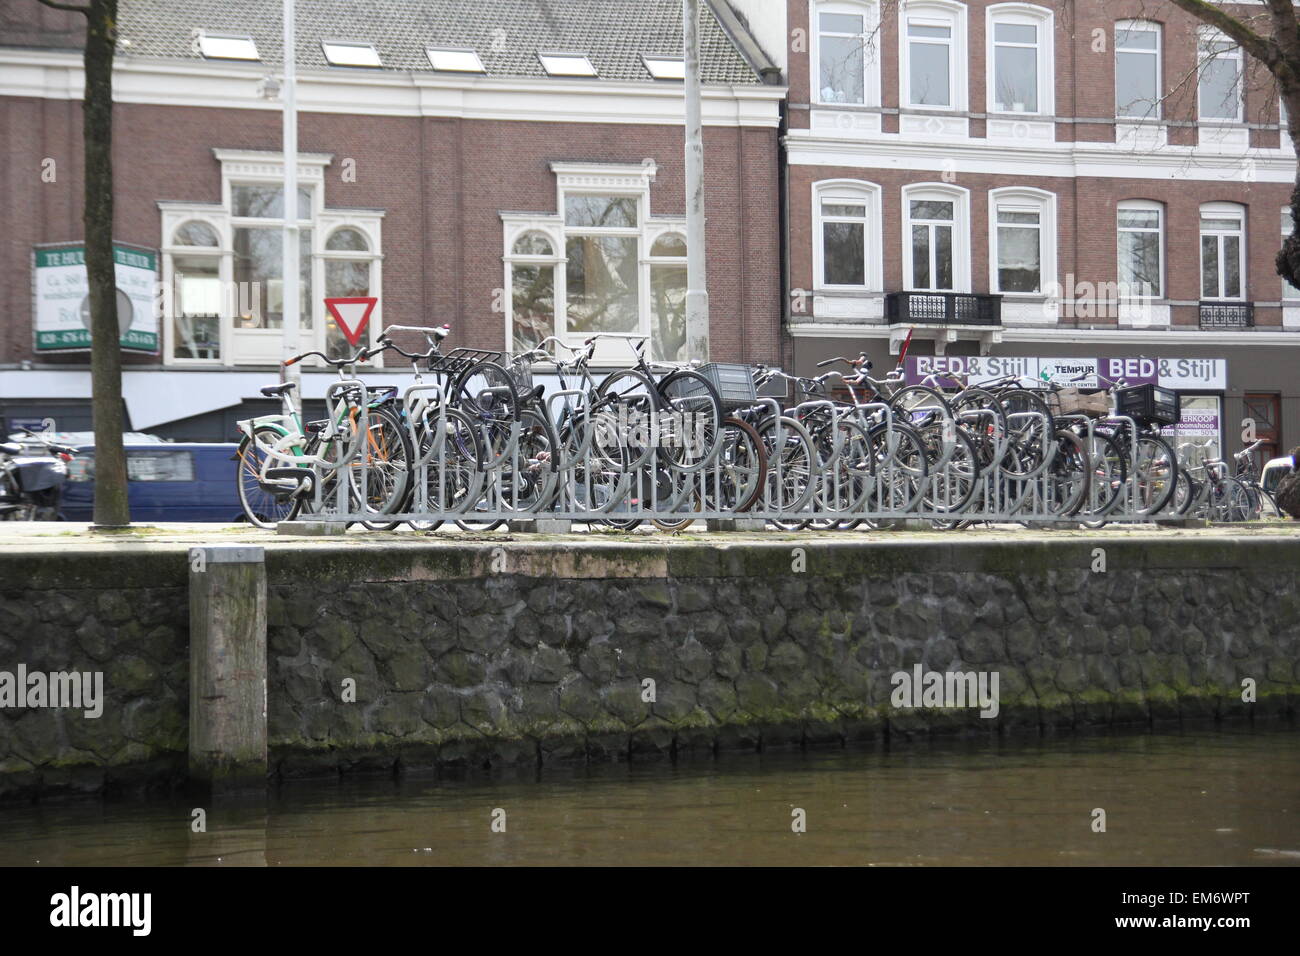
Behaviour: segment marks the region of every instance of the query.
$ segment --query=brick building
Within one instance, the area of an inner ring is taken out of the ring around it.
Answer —
[[[578,342],[594,331],[643,332],[661,357],[678,357],[684,337],[685,247],[680,0],[478,0],[474,3],[315,0],[297,6],[302,346],[340,350],[346,344],[322,302],[326,296],[373,295],[381,300],[368,331],[390,324],[452,324],[451,345],[521,348],[552,331]],[[279,3],[247,0],[122,0],[115,75],[114,154],[120,301],[127,352],[124,392],[131,427],[180,438],[229,441],[233,421],[269,404],[256,398],[281,357],[281,110],[266,81],[281,70]],[[0,8],[0,195],[7,226],[0,249],[0,413],[7,426],[51,414],[64,429],[89,428],[89,378],[82,288],[75,282],[82,229],[80,18],[25,0],[11,0]],[[733,8],[713,1],[702,16],[711,355],[724,360],[775,361],[780,355],[779,132],[782,78]],[[305,375],[304,395],[319,398],[331,375]],[[149,302],[154,280],[163,284],[160,309]]]
[[[804,374],[823,358],[867,350],[879,365],[892,366],[910,328],[910,378],[952,366],[986,376],[1010,370],[1031,378],[1061,378],[1091,371],[1172,385],[1186,393],[1183,440],[1240,448],[1239,421],[1250,416],[1273,451],[1300,443],[1300,292],[1283,284],[1272,263],[1288,220],[1296,156],[1280,130],[1278,101],[1270,75],[1237,48],[1167,2],[1140,0],[1063,0],[1038,4],[940,1],[792,0],[787,5],[789,102],[784,193],[788,209],[788,359]],[[1237,10],[1242,16],[1261,16],[1257,5]]]

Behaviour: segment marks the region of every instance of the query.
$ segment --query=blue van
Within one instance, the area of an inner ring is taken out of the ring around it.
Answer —
[[[133,522],[215,522],[230,523],[244,520],[235,480],[236,466],[232,460],[238,448],[236,443],[128,443],[126,447],[130,513]],[[68,479],[63,488],[61,512],[67,521],[89,521],[93,519],[94,473],[94,445],[80,447],[77,455],[68,465]]]

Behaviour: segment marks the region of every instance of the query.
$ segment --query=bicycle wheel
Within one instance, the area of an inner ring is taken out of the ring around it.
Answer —
[[[712,461],[718,450],[723,416],[721,401],[714,386],[700,373],[687,369],[680,369],[672,372],[657,383],[662,409],[668,413],[661,422],[658,454],[666,466],[677,471],[691,472],[698,471]]]
[[[391,406],[380,406],[366,410],[366,434],[361,454],[349,464],[347,471],[357,500],[362,503],[364,512],[382,515],[399,511],[409,492],[412,450],[405,426]],[[402,522],[381,522],[366,520],[361,523],[370,530],[391,530]]]
[[[719,454],[715,461],[715,470],[710,472],[706,479],[706,504],[710,509],[735,513],[750,511],[760,499],[766,482],[767,464],[761,436],[753,426],[742,420],[732,417],[724,420]]]
[[[946,515],[962,513],[975,494],[980,473],[979,450],[965,429],[951,426],[943,422],[936,422],[919,430],[927,451],[927,463],[930,469],[922,503],[923,509]]]
[[[293,520],[302,506],[302,498],[291,494],[297,489],[286,484],[283,490],[269,490],[279,487],[279,482],[273,485],[263,479],[265,469],[286,466],[284,462],[269,458],[266,448],[275,446],[284,436],[280,429],[267,425],[255,427],[252,438],[245,437],[239,446],[236,457],[238,496],[245,516],[249,523],[262,529],[274,529],[279,521]]]
[[[793,418],[768,416],[754,427],[762,439],[767,465],[767,478],[762,506],[764,510],[786,513],[797,512],[807,506],[814,492],[819,463],[812,439],[805,428]]]
[[[952,410],[946,398],[934,388],[922,385],[909,385],[900,389],[889,398],[889,404],[894,413],[895,420],[914,426],[928,424],[939,418],[952,418]]]
[[[1233,477],[1225,477],[1222,482],[1212,487],[1210,499],[1210,520],[1225,522],[1242,522],[1248,520],[1251,508],[1249,492],[1239,480]]]
[[[1109,513],[1118,503],[1126,481],[1127,473],[1127,460],[1115,439],[1107,433],[1094,431],[1082,436],[1088,455],[1091,477],[1089,489],[1078,516],[1087,519],[1095,519]]]
[[[1178,482],[1178,471],[1177,456],[1171,447],[1160,437],[1147,434],[1138,437],[1136,459],[1133,463],[1132,470],[1136,512],[1143,515],[1153,515],[1164,509],[1174,497]]]
[[[448,408],[446,412],[445,428],[440,447],[423,467],[424,495],[424,510],[429,513],[452,514],[463,513],[477,501],[481,491],[484,472],[480,469],[481,453],[476,433],[470,420],[462,411]],[[420,458],[428,453],[436,440],[437,416],[430,416],[431,421],[422,429],[419,440]],[[416,530],[429,531],[440,527],[445,519],[411,520],[409,525]],[[413,475],[412,490],[407,500],[414,500],[422,470],[417,468]]]
[[[1088,455],[1083,440],[1072,431],[1060,428],[1055,435],[1056,448],[1044,476],[1050,514],[1061,516],[1071,516],[1076,514],[1085,503],[1092,480]]]
[[[457,377],[452,389],[453,405],[469,416],[479,432],[482,452],[492,461],[507,453],[514,423],[520,420],[521,400],[512,377],[503,366],[491,361],[481,361],[469,367]]]
[[[1054,421],[1041,397],[1032,391],[1016,388],[998,392],[998,398],[1007,420],[1007,436],[1018,447],[1019,455],[1006,455],[999,465],[1010,478],[1034,478],[1046,468],[1054,444],[1049,437],[1055,434]]]
[[[625,471],[633,471],[642,467],[655,452],[655,432],[662,400],[654,383],[645,375],[634,369],[622,369],[609,374],[597,388],[598,401],[602,403],[590,416],[590,426],[593,430],[592,454],[598,456],[605,465]]]

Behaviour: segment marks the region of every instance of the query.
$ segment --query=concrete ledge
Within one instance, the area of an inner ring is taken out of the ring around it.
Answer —
[[[333,522],[304,520],[278,521],[275,530],[276,535],[297,536],[342,536],[348,531],[344,523]]]

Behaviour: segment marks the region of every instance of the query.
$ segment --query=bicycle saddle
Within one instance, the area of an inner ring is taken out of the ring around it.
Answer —
[[[261,394],[267,397],[278,397],[297,387],[294,382],[287,382],[276,385],[265,386],[260,389]]]
[[[0,444],[0,454],[15,456],[21,455],[23,451],[23,446],[18,443],[5,442]]]

